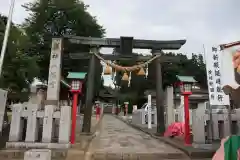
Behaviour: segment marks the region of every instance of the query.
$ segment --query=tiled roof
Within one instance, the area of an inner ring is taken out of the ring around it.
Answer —
[[[84,79],[87,73],[85,72],[68,72],[68,74],[67,78],[70,79]]]
[[[196,83],[197,81],[191,76],[177,76],[179,75],[176,76],[179,81],[183,82],[187,82]]]

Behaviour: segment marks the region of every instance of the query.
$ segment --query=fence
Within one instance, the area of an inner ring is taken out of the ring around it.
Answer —
[[[11,126],[10,127],[9,140],[7,143],[8,148],[38,148],[69,148],[69,143],[71,119],[71,106],[61,106],[59,111],[56,110],[55,106],[51,105],[46,105],[43,110],[39,110],[39,106],[36,104],[28,103],[27,107],[22,104],[14,104],[12,110]]]
[[[140,109],[136,110],[136,111],[132,113],[132,122],[135,124],[139,124],[146,125],[148,121],[148,112],[143,109]],[[156,108],[154,111],[153,109],[151,113],[152,115],[152,124],[153,126],[157,125],[157,115]]]
[[[192,114],[193,120],[192,126],[193,138],[193,142],[201,144],[208,143],[208,141],[215,140],[219,140],[224,137],[229,136],[231,133],[230,128],[232,128],[232,133],[235,134],[240,134],[240,112],[236,111],[236,112],[231,114],[232,127],[230,127],[229,122],[229,117],[227,112],[223,112],[217,113],[212,114],[212,123],[210,120],[210,114],[206,112],[205,107],[206,103],[199,103],[198,105],[198,109],[193,110]]]

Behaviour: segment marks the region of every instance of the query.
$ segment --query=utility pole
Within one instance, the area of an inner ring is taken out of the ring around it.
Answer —
[[[1,51],[0,60],[0,77],[1,77],[3,65],[4,59],[5,54],[8,41],[9,34],[11,25],[13,12],[14,8],[15,0],[11,0],[11,3],[9,12],[8,19],[5,31],[4,38]]]

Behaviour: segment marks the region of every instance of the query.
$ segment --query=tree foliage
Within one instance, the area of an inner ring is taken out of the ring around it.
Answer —
[[[162,69],[163,87],[174,85],[173,84],[177,81],[176,76],[176,75],[187,76],[192,76],[196,79],[198,83],[202,88],[206,88],[207,86],[207,82],[205,65],[203,61],[203,57],[200,53],[199,55],[194,54],[193,53],[191,59],[187,58],[187,56],[180,53],[179,54],[169,53],[165,53],[166,56],[171,56],[176,58],[176,62],[164,63],[162,65]],[[155,63],[153,63],[149,65],[149,76],[148,80],[150,84],[149,88],[154,88],[156,84],[156,70]]]
[[[26,54],[25,49],[28,44],[28,38],[21,28],[18,26],[12,23],[9,36],[7,47],[4,60],[3,69],[3,70],[0,81],[0,86],[7,89],[12,93],[20,93],[24,89],[28,90],[29,86],[29,85],[38,74],[38,66],[36,62],[37,61],[37,57],[33,55],[31,57]],[[0,43],[2,44],[7,21],[7,17],[0,15],[0,30],[2,34],[0,34]]]
[[[87,6],[82,1],[78,0],[36,0],[32,3],[28,3],[24,5],[25,9],[31,12],[31,15],[26,20],[23,26],[31,42],[28,50],[29,55],[38,55],[39,57],[38,65],[40,66],[41,71],[39,77],[41,79],[47,80],[48,74],[48,65],[49,67],[51,41],[53,37],[60,37],[64,35],[73,35],[89,37],[102,37],[105,32],[102,26],[97,23],[96,18],[90,15],[87,11]],[[63,72],[65,76],[67,72],[72,70],[75,71],[72,67],[79,68],[89,62],[85,60],[82,64],[77,61],[68,59],[63,62],[65,64]],[[64,52],[75,52],[88,51],[89,48],[86,46],[77,45],[71,46],[66,42],[64,45]]]

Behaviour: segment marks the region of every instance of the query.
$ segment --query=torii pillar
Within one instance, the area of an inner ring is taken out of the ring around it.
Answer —
[[[162,73],[161,60],[160,62],[161,56],[155,60],[156,70],[156,98],[157,116],[157,133],[162,135],[163,134],[165,130],[165,126],[164,111],[165,111],[164,106],[164,93],[162,83],[163,85],[162,78]],[[152,54],[155,55],[161,55],[162,53],[162,51],[160,50],[152,50]]]

